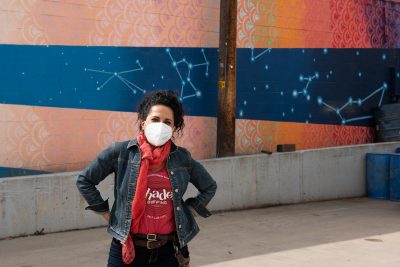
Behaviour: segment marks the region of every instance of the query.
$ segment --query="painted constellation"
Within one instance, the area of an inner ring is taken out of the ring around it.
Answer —
[[[98,92],[99,91],[105,87],[109,82],[115,78],[119,80],[124,84],[135,94],[137,93],[137,90],[143,93],[143,95],[147,91],[143,89],[134,83],[130,81],[122,76],[123,74],[135,72],[139,71],[143,71],[144,69],[141,64],[139,60],[136,60],[137,68],[129,70],[118,72],[109,72],[102,70],[100,70],[85,68],[84,71],[105,74],[110,75],[108,79],[104,81],[101,85],[97,87]]]
[[[321,96],[320,95],[317,99],[319,105],[324,106],[333,111],[336,112],[337,116],[341,119],[342,126],[350,122],[363,120],[367,120],[373,118],[371,115],[365,116],[356,117],[348,119],[344,118],[342,114],[342,111],[346,108],[353,105],[353,104],[357,104],[360,107],[367,101],[374,96],[380,93],[381,93],[380,100],[378,106],[379,107],[381,107],[385,93],[386,92],[388,87],[386,82],[382,86],[363,99],[359,98],[360,99],[355,100],[351,97],[350,96],[348,100],[342,107],[338,108],[333,107],[325,102]]]
[[[292,93],[293,97],[295,97],[295,98],[300,95],[303,95],[309,102],[311,98],[311,96],[309,93],[309,87],[313,81],[314,80],[319,78],[319,74],[317,71],[314,75],[314,76],[305,77],[302,75],[300,75],[299,79],[301,82],[306,81],[307,81],[307,83],[305,87],[301,90],[300,91],[294,90]]]
[[[266,53],[268,52],[269,54],[272,50],[271,48],[265,49],[263,51],[256,55],[254,53],[254,48],[251,48],[251,55],[250,60],[251,62],[255,62],[255,61]]]
[[[172,62],[172,65],[176,71],[181,81],[181,85],[180,100],[182,101],[188,98],[195,97],[201,97],[202,93],[201,92],[193,83],[191,79],[192,70],[199,67],[205,66],[206,68],[205,72],[205,76],[209,76],[209,64],[210,64],[205,54],[204,49],[201,49],[201,52],[204,58],[204,62],[196,64],[192,64],[192,63],[186,60],[186,58],[183,58],[179,60],[175,60],[171,53],[171,52],[170,48],[166,48],[166,52],[169,56]],[[182,65],[187,68],[187,72],[186,77],[184,77],[179,69],[179,65]],[[184,90],[185,92],[186,85],[190,85],[191,89],[193,90],[192,94],[189,94],[189,92],[186,96]]]

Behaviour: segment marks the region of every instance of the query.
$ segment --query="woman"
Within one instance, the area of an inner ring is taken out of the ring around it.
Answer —
[[[189,255],[187,244],[199,231],[192,212],[204,217],[212,215],[205,207],[216,193],[217,184],[201,164],[191,158],[190,154],[186,149],[176,146],[173,142],[173,135],[181,133],[184,127],[183,108],[175,93],[171,91],[154,91],[145,96],[138,108],[139,135],[134,140],[122,142],[115,142],[99,154],[95,160],[79,175],[76,183],[80,192],[89,204],[86,208],[102,214],[108,222],[108,231],[113,237],[109,253],[108,266],[189,266]],[[104,201],[96,187],[100,182],[113,172],[115,173],[114,195],[115,199],[110,213],[108,200]],[[195,198],[190,198],[183,202],[183,196],[190,181],[200,192]]]

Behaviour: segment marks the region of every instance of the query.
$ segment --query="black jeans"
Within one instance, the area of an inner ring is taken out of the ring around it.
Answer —
[[[178,267],[179,265],[176,259],[173,245],[172,241],[159,248],[150,250],[144,247],[135,246],[135,259],[131,264],[127,265],[123,263],[122,256],[122,246],[117,239],[113,238],[111,242],[110,250],[109,252],[108,267],[122,267],[126,266],[133,267],[143,267],[147,266],[156,267]]]

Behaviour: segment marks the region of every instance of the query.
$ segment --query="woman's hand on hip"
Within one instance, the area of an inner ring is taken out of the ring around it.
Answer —
[[[102,213],[103,218],[108,222],[109,220],[110,212],[106,212]]]

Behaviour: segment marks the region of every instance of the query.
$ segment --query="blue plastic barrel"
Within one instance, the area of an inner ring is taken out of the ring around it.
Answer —
[[[385,153],[367,153],[367,193],[369,198],[382,199],[389,199],[389,184],[390,166],[391,154]]]
[[[400,155],[398,154],[393,154],[392,156],[391,154],[390,171],[390,200],[396,201],[400,201]]]

